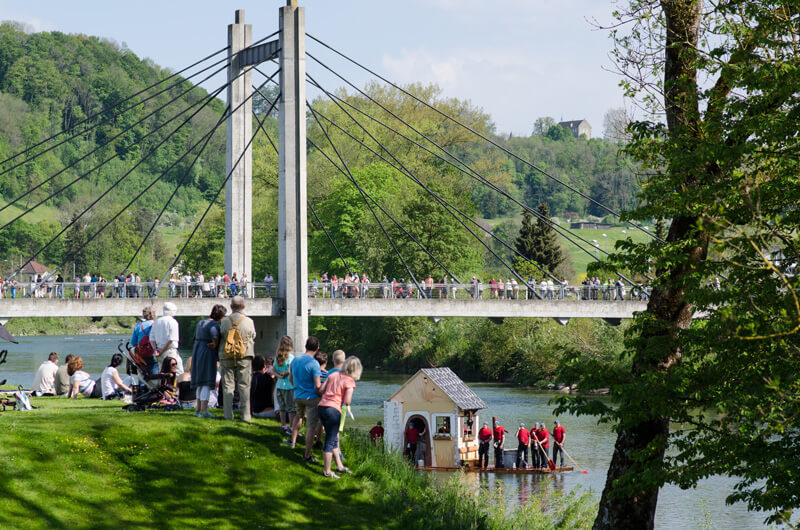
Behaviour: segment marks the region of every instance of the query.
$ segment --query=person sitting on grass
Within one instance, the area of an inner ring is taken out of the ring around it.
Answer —
[[[38,369],[35,375],[32,387],[33,394],[37,396],[51,396],[55,395],[55,387],[54,389],[55,376],[58,370],[58,355],[55,351],[49,354],[48,359],[43,362]]]
[[[121,365],[123,358],[122,354],[117,353],[112,356],[110,363],[102,373],[100,380],[101,384],[102,396],[104,400],[123,398],[126,393],[131,394],[132,390],[129,386],[125,385],[119,375],[117,367]]]
[[[77,399],[78,395],[82,395],[86,397],[91,397],[95,386],[95,382],[87,372],[83,371],[83,361],[81,356],[75,356],[69,362],[67,372],[70,377],[71,385],[67,398]]]
[[[253,372],[251,383],[250,401],[251,407],[251,413],[253,417],[262,418],[275,418],[273,391],[275,387],[274,377],[268,372],[267,367],[270,363],[263,355],[256,355],[253,360],[252,366]]]
[[[178,361],[172,357],[167,357],[163,359],[160,375],[163,385],[167,387],[167,389],[173,392],[177,392]]]
[[[57,370],[54,381],[55,392],[57,396],[67,396],[71,388],[70,376],[68,373],[68,365],[74,355],[68,354],[65,359],[65,364],[57,368]]]
[[[323,476],[331,478],[338,479],[338,475],[331,470],[332,461],[334,459],[339,473],[352,473],[349,469],[343,465],[338,451],[334,451],[338,446],[338,434],[341,421],[342,405],[350,405],[356,384],[362,373],[362,366],[359,358],[354,356],[347,359],[339,372],[330,375],[318,392],[321,396],[318,407],[318,415],[325,429],[325,442],[323,450]]]

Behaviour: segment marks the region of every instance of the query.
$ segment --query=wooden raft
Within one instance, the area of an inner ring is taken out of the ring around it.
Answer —
[[[451,471],[478,472],[498,473],[517,474],[546,474],[566,472],[570,472],[574,470],[573,466],[557,467],[554,471],[547,468],[500,468],[490,467],[486,468],[472,467],[448,467],[426,466],[418,466],[417,469],[428,470]]]

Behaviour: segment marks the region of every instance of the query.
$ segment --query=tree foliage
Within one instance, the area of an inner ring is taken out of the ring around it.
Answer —
[[[567,259],[557,241],[557,235],[555,231],[546,220],[550,220],[550,214],[546,202],[538,205],[538,214],[537,221],[533,223],[531,214],[526,210],[523,214],[523,220],[521,229],[515,243],[517,251],[531,261],[535,262],[553,275]]]
[[[596,414],[615,425],[618,437],[596,523],[596,528],[652,527],[659,487],[666,481],[688,488],[709,475],[724,473],[739,478],[728,502],[745,501],[750,509],[766,511],[770,522],[789,522],[800,503],[796,480],[800,426],[797,378],[800,368],[800,277],[797,273],[800,228],[797,117],[800,113],[800,51],[797,39],[798,3],[791,0],[763,3],[630,0],[617,16],[622,23],[614,32],[619,67],[629,74],[625,87],[641,104],[665,113],[666,124],[656,120],[633,123],[627,150],[650,175],[641,190],[641,206],[627,213],[627,219],[672,219],[665,240],[640,245],[627,240],[609,262],[645,274],[651,259],[656,272],[647,311],[638,316],[628,335],[626,355],[632,359],[632,370],[611,370],[599,363],[583,363],[583,387],[612,386],[614,404],[579,400],[567,405],[575,411]]]

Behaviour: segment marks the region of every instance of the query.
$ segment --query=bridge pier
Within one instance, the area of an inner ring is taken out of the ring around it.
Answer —
[[[301,352],[308,333],[308,302],[307,233],[306,140],[305,39],[304,8],[296,6],[296,1],[289,1],[286,6],[279,9],[280,29],[280,53],[279,57],[281,90],[279,110],[279,167],[278,276],[277,281],[278,297],[284,300],[282,333],[292,337],[296,350]]]
[[[252,243],[252,148],[249,144],[252,136],[252,72],[241,73],[249,68],[240,64],[239,52],[252,44],[252,25],[244,23],[245,15],[244,10],[236,10],[235,15],[235,23],[228,26],[228,55],[231,60],[227,70],[228,83],[227,96],[231,111],[227,119],[226,166],[226,175],[230,174],[225,189],[226,210],[225,217],[225,271],[229,274],[237,273],[241,277],[244,273],[252,283],[251,259]]]

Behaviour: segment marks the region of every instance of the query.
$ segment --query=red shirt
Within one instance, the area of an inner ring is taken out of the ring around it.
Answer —
[[[407,429],[406,434],[408,443],[415,444],[417,443],[418,439],[418,431],[415,427],[411,426]]]
[[[384,434],[384,429],[382,426],[376,425],[369,431],[371,440],[375,440],[378,438],[382,438]]]
[[[488,427],[484,427],[479,430],[478,437],[481,442],[487,442],[492,439],[492,432]]]
[[[565,433],[565,429],[563,426],[559,425],[554,429],[553,433],[553,439],[560,444],[563,443]]]
[[[503,435],[507,433],[507,432],[502,425],[497,425],[494,430],[494,440],[496,441],[500,441],[503,437]]]
[[[529,443],[530,439],[530,432],[525,428],[521,428],[517,434],[517,438],[521,445],[526,445]]]
[[[549,431],[545,428],[541,428],[536,434],[537,438],[544,449],[549,448]]]

